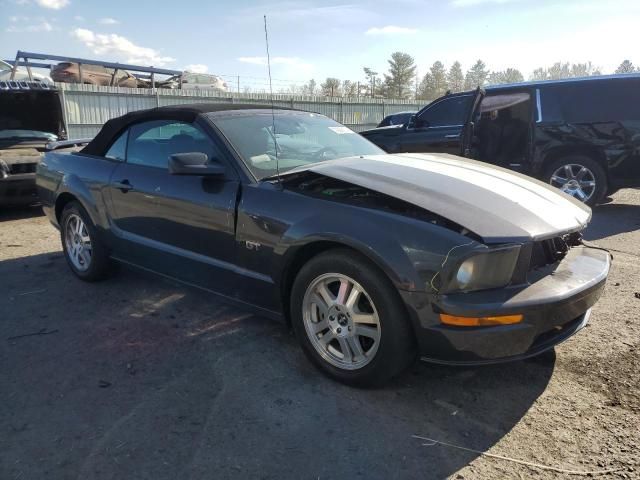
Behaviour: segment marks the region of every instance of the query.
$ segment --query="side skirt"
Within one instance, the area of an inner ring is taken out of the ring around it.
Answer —
[[[112,259],[120,263],[164,278],[181,284],[201,290],[214,295],[220,300],[228,304],[248,310],[255,314],[279,321],[285,323],[285,319],[281,313],[260,307],[220,293],[202,286],[176,278],[172,276],[147,268],[126,260],[124,260],[116,256],[110,255]]]

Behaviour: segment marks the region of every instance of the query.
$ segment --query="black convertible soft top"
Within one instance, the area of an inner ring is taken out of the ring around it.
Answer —
[[[199,104],[187,104],[168,106],[130,112],[124,115],[107,121],[99,132],[94,138],[81,152],[87,154],[101,156],[105,153],[117,136],[130,125],[144,121],[161,120],[170,120],[183,121],[189,123],[193,122],[199,115],[212,112],[254,109],[272,109],[270,105],[244,104],[229,104],[201,103]],[[284,107],[272,107],[278,110],[292,110]]]

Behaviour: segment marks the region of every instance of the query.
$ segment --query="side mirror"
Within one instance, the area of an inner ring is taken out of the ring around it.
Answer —
[[[214,160],[210,161],[206,154],[199,152],[189,152],[176,154],[169,156],[169,174],[178,175],[218,176],[222,176],[225,172],[225,167],[220,163]]]

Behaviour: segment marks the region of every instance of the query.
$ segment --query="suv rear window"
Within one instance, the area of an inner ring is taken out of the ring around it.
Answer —
[[[640,111],[637,107],[640,103],[640,80],[636,79],[615,79],[617,80],[583,81],[546,86],[540,90],[541,100],[542,118],[544,122],[580,123],[631,120],[640,120]]]

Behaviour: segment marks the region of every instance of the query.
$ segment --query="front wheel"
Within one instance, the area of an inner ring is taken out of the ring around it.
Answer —
[[[549,165],[545,172],[545,180],[557,188],[590,206],[594,206],[601,202],[605,196],[607,191],[607,178],[604,170],[601,165],[590,157],[579,155],[571,155],[555,161]]]
[[[357,386],[370,386],[382,384],[405,369],[415,357],[414,341],[405,308],[393,286],[382,272],[355,253],[344,250],[334,250],[322,254],[309,261],[300,271],[294,283],[291,299],[291,311],[293,328],[305,353],[316,366],[333,378],[345,383]]]

